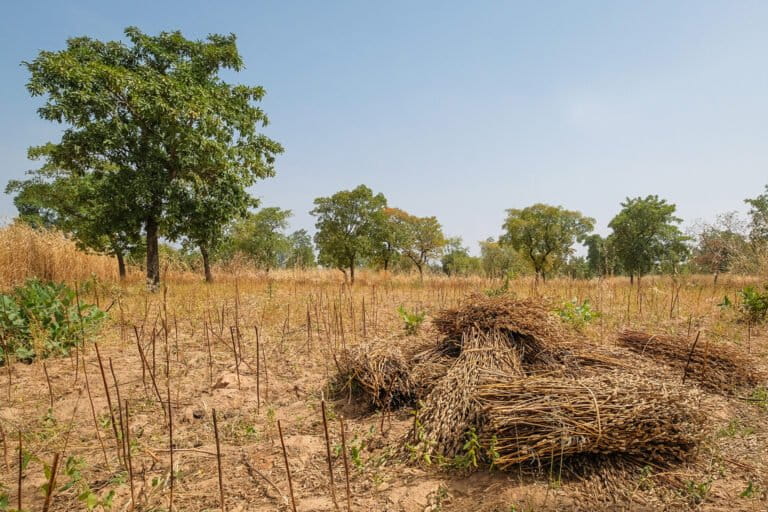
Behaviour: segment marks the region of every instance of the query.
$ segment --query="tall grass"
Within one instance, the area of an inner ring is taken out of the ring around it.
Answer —
[[[34,229],[22,223],[16,222],[0,228],[0,289],[6,290],[22,283],[28,278],[35,277],[45,280],[70,282],[83,281],[94,276],[102,280],[117,280],[117,265],[115,259],[104,255],[89,254],[79,250],[73,241],[67,238],[61,232]]]

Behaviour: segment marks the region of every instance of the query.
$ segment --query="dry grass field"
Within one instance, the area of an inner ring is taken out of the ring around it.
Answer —
[[[519,446],[507,446],[489,469],[486,437],[459,447],[454,457],[411,457],[414,420],[413,405],[393,403],[391,382],[377,407],[349,377],[350,354],[400,351],[403,355],[440,346],[447,337],[435,320],[474,293],[486,295],[503,284],[481,279],[398,276],[363,271],[351,289],[337,271],[279,271],[267,273],[218,274],[215,284],[205,285],[196,275],[168,273],[164,287],[157,293],[145,292],[137,273],[122,285],[112,279],[112,259],[71,254],[71,247],[39,254],[36,262],[3,257],[2,284],[6,288],[45,268],[47,277],[78,283],[92,271],[102,279],[79,297],[109,311],[108,321],[70,356],[0,366],[0,492],[13,510],[20,496],[23,510],[219,510],[222,505],[229,511],[278,510],[295,510],[423,511],[624,510],[765,510],[767,506],[768,395],[762,371],[766,369],[767,328],[742,321],[736,308],[720,308],[722,299],[758,279],[724,275],[715,286],[710,276],[646,277],[639,288],[624,278],[585,281],[557,280],[537,284],[526,278],[511,281],[502,298],[532,299],[554,310],[566,302],[588,300],[598,315],[583,323],[552,318],[568,339],[570,353],[623,365],[609,380],[597,366],[571,379],[590,394],[573,391],[569,408],[553,401],[546,373],[517,390],[502,378],[482,392],[509,408],[509,396],[524,396],[529,408],[515,425],[527,425],[545,406],[559,410],[562,423],[577,414],[596,419],[600,437],[611,420],[644,425],[647,417],[633,416],[634,404],[642,402],[662,417],[670,407],[681,407],[699,422],[694,446],[681,447],[680,457],[661,460],[651,448],[654,436],[642,431],[618,447],[600,438],[592,445],[606,451],[628,449],[632,457],[577,453],[562,448],[560,424],[547,425],[559,454],[548,458],[521,456]],[[649,348],[630,350],[633,332],[660,334],[675,353],[688,354],[679,362]],[[398,307],[425,313],[426,321],[415,334],[407,334]],[[734,372],[749,372],[753,381],[726,386]],[[741,365],[732,371],[716,364],[719,353]],[[56,480],[47,505],[45,489],[57,458]],[[483,356],[469,356],[466,342],[459,360],[484,361]],[[445,400],[462,395],[460,378]],[[494,408],[493,422],[512,421]],[[678,395],[684,393],[686,404],[665,401]],[[663,395],[644,394],[654,384]],[[437,375],[426,387],[440,388]],[[592,383],[608,380],[610,389]],[[632,371],[647,369],[642,379]]]

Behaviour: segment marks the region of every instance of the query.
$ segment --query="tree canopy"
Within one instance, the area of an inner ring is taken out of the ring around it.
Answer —
[[[310,213],[317,218],[315,240],[319,253],[319,262],[324,265],[340,269],[346,274],[348,269],[350,281],[354,283],[355,268],[362,258],[371,258],[375,253],[376,247],[383,230],[382,225],[385,221],[384,212],[387,202],[382,194],[374,194],[371,189],[364,185],[360,185],[354,189],[340,191],[329,197],[320,197],[314,200],[315,207]]]
[[[162,233],[172,238],[183,235],[198,238],[201,244],[210,244],[217,235],[199,227],[241,214],[249,205],[244,190],[258,179],[274,175],[274,156],[282,151],[281,146],[258,131],[267,124],[267,115],[256,105],[266,93],[262,87],[229,84],[219,77],[220,70],[240,71],[243,64],[233,35],[210,35],[204,40],[188,40],[178,31],[149,36],[133,26],[124,31],[128,42],[114,41],[103,42],[86,37],[69,38],[64,51],[42,51],[33,61],[24,63],[31,75],[27,87],[31,95],[46,99],[38,111],[41,118],[67,126],[58,142],[30,149],[30,156],[45,159],[45,164],[35,177],[53,184],[58,178],[79,180],[92,177],[99,184],[91,198],[95,209],[109,209],[115,202],[128,204],[144,229],[146,240],[146,268],[148,284],[155,288],[159,280],[158,240]],[[51,169],[59,174],[50,180]],[[220,200],[235,191],[225,203]]]
[[[676,225],[682,221],[675,216],[676,206],[655,195],[644,197],[628,198],[621,203],[622,209],[611,221],[608,226],[614,231],[610,236],[610,242],[624,271],[630,275],[631,280],[649,272],[656,266],[666,262],[673,266],[686,256],[687,250],[685,243],[687,239]]]
[[[505,232],[500,239],[501,243],[510,245],[529,261],[538,277],[545,278],[565,262],[571,253],[574,242],[583,242],[586,236],[594,227],[594,219],[583,216],[580,212],[567,210],[562,207],[538,203],[523,209],[508,209],[506,219],[503,225]]]

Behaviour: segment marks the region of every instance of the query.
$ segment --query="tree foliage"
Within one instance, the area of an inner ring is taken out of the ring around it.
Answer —
[[[417,267],[421,279],[423,279],[424,268],[431,260],[439,257],[446,242],[441,226],[436,217],[419,217],[411,215],[400,209],[391,209],[389,214],[391,219],[387,227],[395,233],[394,238],[401,255],[409,259]]]
[[[309,213],[316,217],[316,227],[315,242],[319,252],[319,263],[339,269],[345,273],[348,269],[351,282],[354,283],[354,271],[361,259],[374,257],[383,230],[382,226],[385,220],[384,211],[387,199],[380,193],[374,195],[371,189],[364,185],[360,185],[354,189],[340,191],[329,197],[320,197],[314,200],[315,208]]]
[[[583,242],[585,237],[594,227],[594,220],[584,216],[579,212],[567,210],[560,206],[553,206],[539,203],[523,209],[507,209],[507,217],[503,225],[505,232],[500,239],[502,243],[510,245],[529,261],[538,277],[544,278],[566,262],[568,256],[572,254],[574,242]]]
[[[265,113],[255,105],[265,94],[264,88],[229,84],[219,77],[220,70],[240,71],[243,64],[233,35],[209,35],[206,40],[187,40],[179,31],[150,36],[133,27],[126,29],[127,43],[116,41],[103,42],[86,37],[68,39],[65,50],[40,52],[36,59],[25,64],[31,75],[27,87],[32,96],[44,97],[44,104],[38,111],[41,118],[67,126],[59,142],[31,149],[29,155],[45,159],[44,169],[56,169],[76,179],[94,176],[99,184],[103,175],[110,187],[98,188],[93,201],[106,210],[114,201],[125,202],[140,219],[146,235],[147,283],[154,288],[159,281],[158,239],[162,231],[174,238],[181,233],[202,239],[209,234],[198,228],[192,234],[183,231],[193,217],[197,228],[236,215],[247,207],[244,190],[258,179],[273,175],[274,156],[283,148],[257,131],[268,122]],[[219,200],[228,192],[237,191],[228,203]]]
[[[286,262],[291,246],[290,240],[284,231],[288,228],[288,219],[293,213],[289,210],[284,210],[277,207],[268,207],[249,214],[244,218],[233,225],[230,236],[233,250],[243,254],[258,267],[267,270],[273,269],[281,266]]]
[[[610,242],[623,269],[633,280],[635,275],[639,277],[662,265],[666,265],[670,271],[674,271],[676,267],[687,255],[686,238],[676,225],[682,221],[674,215],[677,207],[654,195],[644,197],[628,198],[621,204],[622,209],[608,225],[614,232],[610,235]]]
[[[468,248],[463,246],[461,237],[447,238],[441,261],[441,266],[444,273],[450,276],[466,276],[480,273],[482,268],[481,261],[479,258],[470,255]]]

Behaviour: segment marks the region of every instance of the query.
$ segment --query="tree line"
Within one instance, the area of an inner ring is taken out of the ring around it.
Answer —
[[[541,204],[506,211],[500,237],[480,242],[480,256],[472,256],[460,238],[447,238],[436,216],[420,217],[389,205],[385,197],[363,185],[315,199],[311,214],[317,219],[314,240],[306,230],[287,232],[291,210],[262,206],[246,190],[258,181],[275,175],[275,159],[284,149],[262,132],[269,119],[259,105],[265,94],[263,87],[229,83],[220,76],[223,70],[238,71],[244,66],[233,35],[210,35],[204,40],[189,40],[177,31],[150,36],[131,26],[125,30],[125,41],[100,41],[86,37],[71,38],[61,51],[41,51],[33,61],[23,63],[29,72],[28,92],[42,100],[38,116],[64,127],[60,140],[29,148],[29,158],[42,164],[25,179],[8,182],[6,192],[14,195],[20,219],[36,226],[57,228],[69,234],[83,249],[114,255],[121,278],[126,276],[126,262],[143,261],[148,287],[158,287],[162,240],[183,254],[198,254],[206,281],[213,280],[212,263],[242,258],[260,269],[325,266],[339,269],[353,283],[356,268],[367,266],[390,271],[415,270],[422,278],[425,272],[500,277],[530,273],[543,280],[560,273],[577,277],[628,275],[633,281],[650,272],[708,271],[715,275],[730,270],[752,272],[768,270],[756,264],[763,261],[768,237],[768,191],[746,202],[750,207],[748,222],[730,213],[692,233],[682,233],[674,205],[654,195],[627,199],[610,223],[611,235],[594,234],[595,220],[564,207]],[[587,246],[586,257],[578,256],[574,248],[578,242]]]

